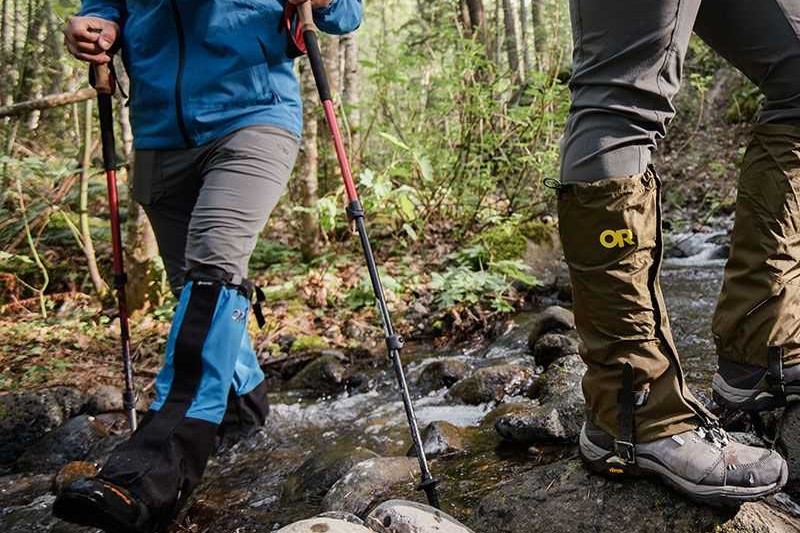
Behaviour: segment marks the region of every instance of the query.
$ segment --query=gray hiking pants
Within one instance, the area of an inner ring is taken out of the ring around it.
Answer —
[[[693,30],[716,51],[757,85],[766,97],[759,118],[759,123],[794,122],[800,124],[800,0],[570,0],[575,47],[573,73],[571,80],[572,106],[562,146],[562,183],[583,182],[644,173],[658,141],[665,136],[667,125],[676,112],[671,101],[679,88],[683,62]]]
[[[284,191],[297,156],[300,142],[289,132],[272,126],[254,126],[238,130],[204,146],[181,150],[140,150],[135,153],[133,196],[144,208],[154,230],[172,290],[177,293],[183,285],[185,274],[192,268],[200,265],[215,266],[241,278],[247,278],[248,263],[259,234]]]

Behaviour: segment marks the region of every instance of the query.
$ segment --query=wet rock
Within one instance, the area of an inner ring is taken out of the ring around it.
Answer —
[[[416,383],[423,393],[426,393],[444,388],[448,388],[466,376],[469,370],[467,363],[462,360],[455,358],[448,358],[433,361],[427,364],[421,371]]]
[[[335,355],[330,354],[318,358],[308,364],[296,375],[287,383],[287,388],[292,389],[305,390],[321,395],[333,393],[344,390],[349,376],[347,369],[340,359]]]
[[[51,491],[57,495],[65,488],[75,481],[88,478],[93,477],[99,472],[98,468],[96,464],[82,461],[75,461],[69,463],[60,469],[54,477],[52,483]]]
[[[510,408],[495,420],[495,429],[505,439],[516,443],[530,444],[541,442],[570,442],[576,440],[580,432],[584,417],[585,402],[580,382],[587,367],[576,354],[554,362],[536,383],[539,394],[539,404],[521,403],[515,408]]]
[[[322,508],[327,511],[341,511],[351,513],[363,518],[374,505],[381,500],[384,495],[394,487],[401,484],[415,484],[419,474],[419,467],[417,459],[403,457],[369,459],[354,466],[345,476],[336,483],[326,495],[322,503]]]
[[[575,329],[575,320],[572,312],[560,306],[550,306],[541,312],[533,322],[529,334],[528,343],[531,350],[542,335],[553,332],[566,332]]]
[[[474,530],[483,533],[572,533],[578,531],[591,531],[595,533],[649,533],[655,531],[668,531],[672,533],[692,533],[703,531],[722,533],[746,532],[751,533],[785,533],[798,531],[796,519],[763,503],[748,503],[737,509],[715,509],[709,506],[694,504],[670,489],[648,480],[629,480],[625,482],[614,482],[589,474],[578,459],[561,461],[517,475],[509,479],[481,501],[476,509],[470,524]]]
[[[319,502],[337,481],[350,471],[356,464],[369,459],[378,458],[377,454],[367,449],[359,447],[352,449],[329,449],[325,447],[314,452],[294,471],[288,476],[283,489],[283,502],[297,502],[301,501],[314,502]]]
[[[526,394],[536,380],[535,370],[527,366],[512,364],[504,364],[480,369],[471,376],[461,380],[451,387],[447,395],[450,399],[457,400],[470,405],[478,405],[484,403],[503,400],[507,396]]]
[[[443,421],[437,421],[426,426],[422,432],[423,449],[427,458],[460,454],[465,451],[461,429],[454,425]],[[408,451],[406,456],[413,457],[417,457],[416,448],[412,445]]]
[[[318,517],[294,523],[278,530],[276,533],[375,533],[361,525],[346,521],[332,518],[322,517]]]
[[[0,395],[0,464],[12,463],[32,444],[41,439],[44,435],[62,425],[65,421],[82,411],[86,403],[86,397],[78,390],[66,387],[57,387],[48,389]]]
[[[366,525],[371,529],[379,533],[473,533],[471,530],[446,513],[431,507],[419,503],[401,500],[389,500],[376,507],[369,515],[366,520]]]
[[[90,391],[90,395],[87,404],[87,410],[89,414],[99,414],[119,411],[123,411],[122,389],[109,385],[99,385]]]
[[[566,356],[579,354],[580,348],[580,342],[575,336],[556,333],[547,333],[538,338],[532,349],[534,360],[536,364],[546,368],[554,361]]]
[[[89,415],[82,415],[72,419],[31,446],[19,458],[14,465],[18,471],[47,471],[59,468],[69,462],[81,460],[86,458],[94,445],[109,436],[108,427]]]
[[[354,524],[361,525],[365,525],[363,520],[353,514],[344,512],[331,511],[317,515],[317,518],[329,518],[333,519],[340,520]]]

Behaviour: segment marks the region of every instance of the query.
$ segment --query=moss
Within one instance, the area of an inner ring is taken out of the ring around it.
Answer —
[[[518,233],[525,236],[527,239],[536,244],[541,244],[552,243],[556,235],[556,229],[554,225],[539,221],[530,221],[520,225],[518,228]]]
[[[295,354],[304,352],[319,351],[323,350],[329,347],[328,343],[320,336],[312,335],[300,335],[293,342],[290,349],[290,353]]]
[[[523,256],[527,247],[527,240],[525,236],[519,232],[514,225],[500,225],[488,229],[482,232],[472,240],[471,245],[480,245],[486,251],[478,258],[483,262],[510,260],[517,259]]]

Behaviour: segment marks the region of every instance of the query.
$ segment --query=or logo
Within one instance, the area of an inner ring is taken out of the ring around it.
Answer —
[[[629,229],[623,229],[619,230],[607,230],[600,234],[600,242],[602,246],[608,249],[616,248],[617,247],[622,248],[628,245],[633,245],[635,244],[633,232]]]
[[[235,309],[232,316],[232,319],[237,322],[244,320],[246,313],[243,311],[239,309]]]

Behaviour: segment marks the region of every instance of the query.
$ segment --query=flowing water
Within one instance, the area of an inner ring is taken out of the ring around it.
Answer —
[[[405,455],[410,445],[405,415],[388,360],[384,368],[373,371],[366,391],[313,400],[294,393],[278,392],[271,395],[272,412],[267,425],[260,433],[237,446],[211,463],[204,480],[178,531],[233,533],[269,531],[295,520],[312,516],[320,512],[321,500],[287,501],[284,488],[288,477],[311,454],[345,456],[358,446],[388,457]],[[430,468],[442,482],[440,493],[444,510],[467,523],[481,498],[517,473],[576,453],[574,446],[515,447],[502,443],[493,428],[492,405],[468,406],[452,404],[441,390],[424,396],[415,390],[415,406],[420,428],[433,421],[446,421],[464,429],[465,454],[433,460]],[[689,383],[697,390],[707,391],[715,361],[710,325],[722,273],[718,260],[699,264],[681,261],[668,264],[663,273],[663,287]],[[412,343],[403,353],[411,384],[426,360],[436,357],[459,357],[476,367],[528,358],[527,335],[535,311],[514,316],[506,332],[493,341],[443,352],[423,343]],[[0,509],[0,531],[79,531],[45,519],[52,497],[31,493],[29,501]],[[394,495],[423,501],[411,483],[394,491]],[[45,490],[43,481],[38,479],[35,492]]]

